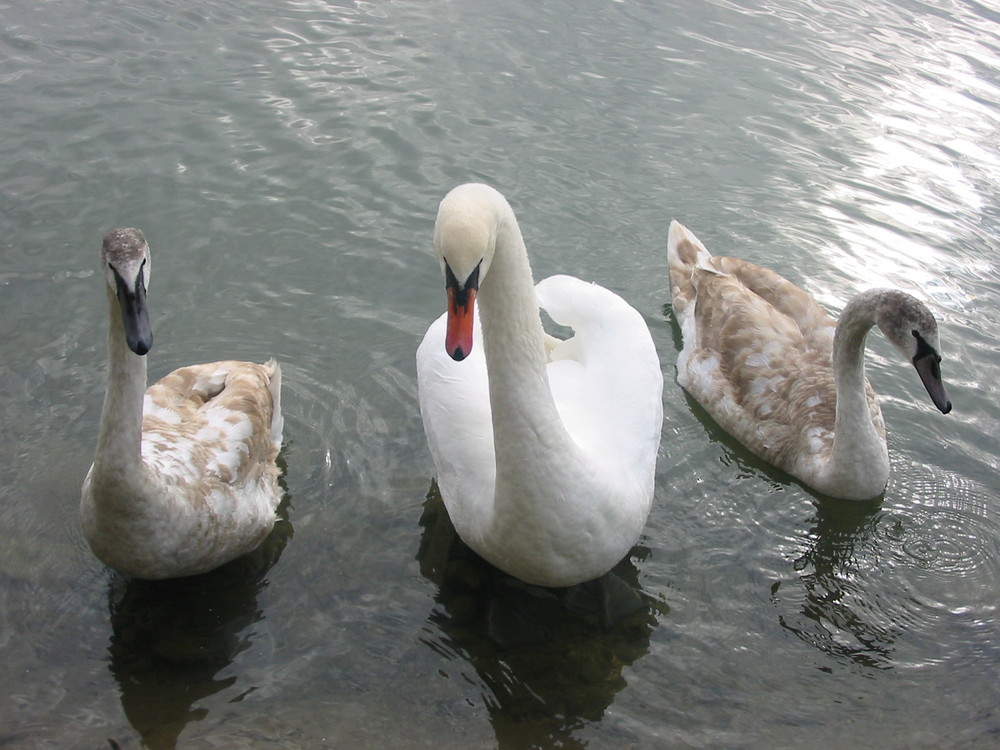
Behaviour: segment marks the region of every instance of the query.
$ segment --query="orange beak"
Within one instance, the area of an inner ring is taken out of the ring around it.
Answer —
[[[449,285],[447,289],[448,299],[448,313],[445,346],[448,353],[454,360],[460,361],[466,358],[472,350],[473,340],[474,305],[476,289],[471,287],[459,291],[455,286]]]

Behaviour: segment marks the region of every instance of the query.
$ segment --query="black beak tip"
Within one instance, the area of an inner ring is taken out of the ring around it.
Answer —
[[[144,338],[133,342],[129,341],[129,348],[136,354],[140,356],[146,355],[152,347],[152,338],[147,338],[149,339]]]
[[[460,347],[456,347],[453,351],[449,352],[452,359],[456,361],[461,361],[465,359],[469,354]]]

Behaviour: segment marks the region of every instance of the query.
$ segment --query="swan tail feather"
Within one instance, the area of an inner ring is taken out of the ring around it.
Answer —
[[[685,317],[696,296],[697,291],[694,277],[697,270],[719,273],[712,262],[713,256],[695,235],[678,221],[672,220],[669,229],[667,243],[667,257],[673,309],[679,320]]]

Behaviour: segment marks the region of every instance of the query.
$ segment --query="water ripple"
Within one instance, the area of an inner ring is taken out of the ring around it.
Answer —
[[[1000,583],[1000,512],[987,501],[988,492],[967,480],[952,477],[952,482],[936,482],[921,493],[919,485],[914,488],[918,502],[909,508],[894,553],[892,564],[897,566],[908,599],[932,616],[953,616],[984,621],[995,617],[998,606],[994,593]]]
[[[1000,514],[987,500],[985,489],[955,477],[942,483],[940,476],[908,484],[909,499],[895,508],[882,510],[867,504],[826,504],[820,506],[804,546],[799,542],[794,566],[800,576],[797,581],[775,584],[772,593],[782,626],[819,650],[866,668],[880,669],[929,667],[934,664],[996,659],[1000,653],[996,592],[1000,579]],[[930,650],[924,644],[941,638],[943,632],[949,633],[948,642]]]

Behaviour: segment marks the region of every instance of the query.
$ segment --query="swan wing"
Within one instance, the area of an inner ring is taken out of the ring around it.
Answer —
[[[712,256],[700,241],[678,222],[672,222],[668,242],[668,262],[675,314],[682,329],[683,347],[677,363],[679,384],[689,392],[723,428],[764,459],[790,470],[792,463],[831,450],[836,402],[830,351],[836,323],[803,291],[774,272],[738,259]]]
[[[672,221],[669,229],[667,255],[673,309],[682,325],[686,317],[694,314],[692,306],[696,298],[705,299],[708,293],[699,291],[695,284],[696,272],[702,279],[707,272],[731,276],[775,311],[788,318],[799,330],[800,334],[820,347],[831,345],[836,323],[815,301],[809,294],[774,271],[737,258],[712,255],[698,238],[678,221]]]
[[[197,486],[211,480],[242,489],[273,479],[277,472],[274,462],[281,445],[282,420],[280,410],[280,367],[272,360],[262,365],[247,362],[227,361],[194,365],[175,370],[148,388],[144,398],[142,454],[147,466],[162,477]]]
[[[570,436],[597,463],[607,463],[622,477],[645,483],[651,478],[662,429],[662,369],[648,327],[640,314],[616,294],[598,285],[569,276],[557,275],[539,282],[535,289],[539,305],[558,325],[572,327],[574,336],[562,341],[550,341],[548,375],[557,410]]]
[[[793,323],[803,338],[818,348],[831,347],[836,325],[835,320],[822,309],[809,294],[774,271],[737,258],[727,257],[715,257],[712,264],[719,272],[733,276],[748,290],[765,302],[772,309]]]
[[[795,320],[746,287],[737,276],[698,273],[696,281],[697,291],[694,320],[695,333],[682,364],[679,358],[679,382],[696,397],[722,426],[768,460],[787,467],[790,455],[819,453],[829,450],[832,442],[836,403],[829,340],[803,331]]]

